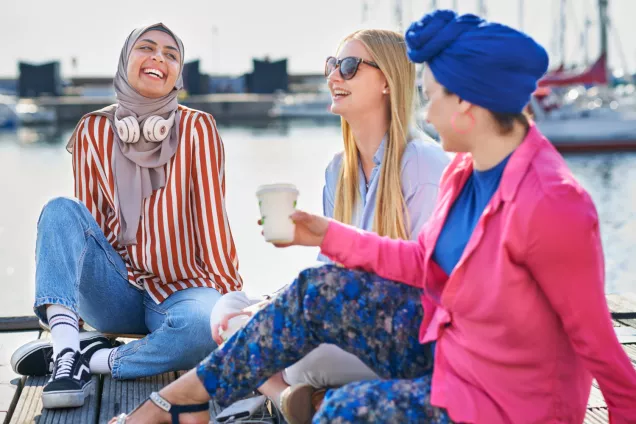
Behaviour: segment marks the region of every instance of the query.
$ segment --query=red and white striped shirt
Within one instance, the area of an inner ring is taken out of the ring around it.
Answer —
[[[75,194],[88,208],[110,243],[126,262],[129,282],[141,290],[146,289],[155,302],[160,303],[177,291],[193,287],[213,287],[222,294],[242,289],[242,281],[238,271],[238,259],[225,208],[224,148],[213,118],[210,114],[179,106],[181,112],[179,145],[174,156],[165,166],[167,184],[142,201],[142,212],[135,245],[123,246],[116,240],[120,225],[114,200],[115,186],[111,160],[114,146],[113,134],[109,121],[101,116],[89,116],[80,123],[73,151],[73,165],[75,180]]]

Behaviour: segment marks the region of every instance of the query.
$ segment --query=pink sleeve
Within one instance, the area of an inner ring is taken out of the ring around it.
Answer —
[[[328,230],[321,245],[321,252],[335,262],[343,265],[348,268],[357,269],[362,269],[369,272],[373,272],[384,278],[394,281],[405,283],[417,287],[422,287],[424,280],[423,276],[424,250],[418,241],[393,240],[387,237],[381,237],[374,233],[361,230],[332,220],[329,225]]]
[[[604,292],[604,261],[596,209],[586,192],[569,185],[562,185],[557,192],[546,196],[538,204],[528,230],[531,243],[527,259],[527,263],[533,275],[561,320],[574,349],[598,383],[608,406],[611,422],[615,424],[636,423],[636,372],[618,340],[613,327]]]

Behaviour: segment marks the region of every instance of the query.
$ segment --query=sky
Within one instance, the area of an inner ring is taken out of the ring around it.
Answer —
[[[0,77],[16,77],[18,60],[37,63],[60,59],[63,77],[84,76],[112,76],[115,71],[119,52],[128,34],[137,27],[162,21],[183,39],[186,50],[186,61],[200,59],[202,73],[239,75],[251,71],[251,57],[288,58],[289,73],[321,73],[326,56],[334,53],[340,39],[356,29],[365,28],[399,29],[395,11],[396,0],[367,0],[368,13],[363,14],[363,0],[155,0],[151,1],[115,0],[100,2],[81,0],[2,0],[0,7],[0,34],[2,41],[0,61]],[[484,0],[487,19],[520,28],[519,4],[524,2],[523,29],[548,49],[553,65],[561,61],[558,46],[559,0]],[[609,15],[612,23],[609,54],[611,67],[636,71],[636,31],[633,26],[636,15],[636,0],[609,0]],[[586,18],[591,20],[589,35],[589,54],[592,61],[598,55],[599,41],[597,0],[567,0],[566,59],[568,63],[582,63],[584,56],[580,41]],[[431,10],[432,0],[401,0],[404,26]],[[477,13],[479,0],[437,0],[437,8],[450,8],[457,2],[459,13]],[[76,57],[76,68],[71,64]]]

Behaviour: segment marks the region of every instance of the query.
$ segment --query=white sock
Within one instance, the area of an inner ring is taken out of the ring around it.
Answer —
[[[79,332],[78,317],[71,310],[59,305],[50,305],[46,310],[48,321],[53,343],[53,357],[56,358],[59,352],[69,347],[75,351],[79,351]]]
[[[117,348],[110,349],[101,349],[95,352],[92,356],[89,362],[89,366],[91,373],[96,374],[110,374],[112,370],[112,363],[114,355],[113,355]]]

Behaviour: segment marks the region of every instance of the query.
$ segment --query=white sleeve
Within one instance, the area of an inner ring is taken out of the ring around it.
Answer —
[[[210,325],[212,326],[219,323],[224,316],[230,313],[238,312],[248,307],[261,301],[262,299],[249,298],[245,292],[241,291],[233,291],[235,292],[230,292],[222,296],[213,307],[210,318]]]

